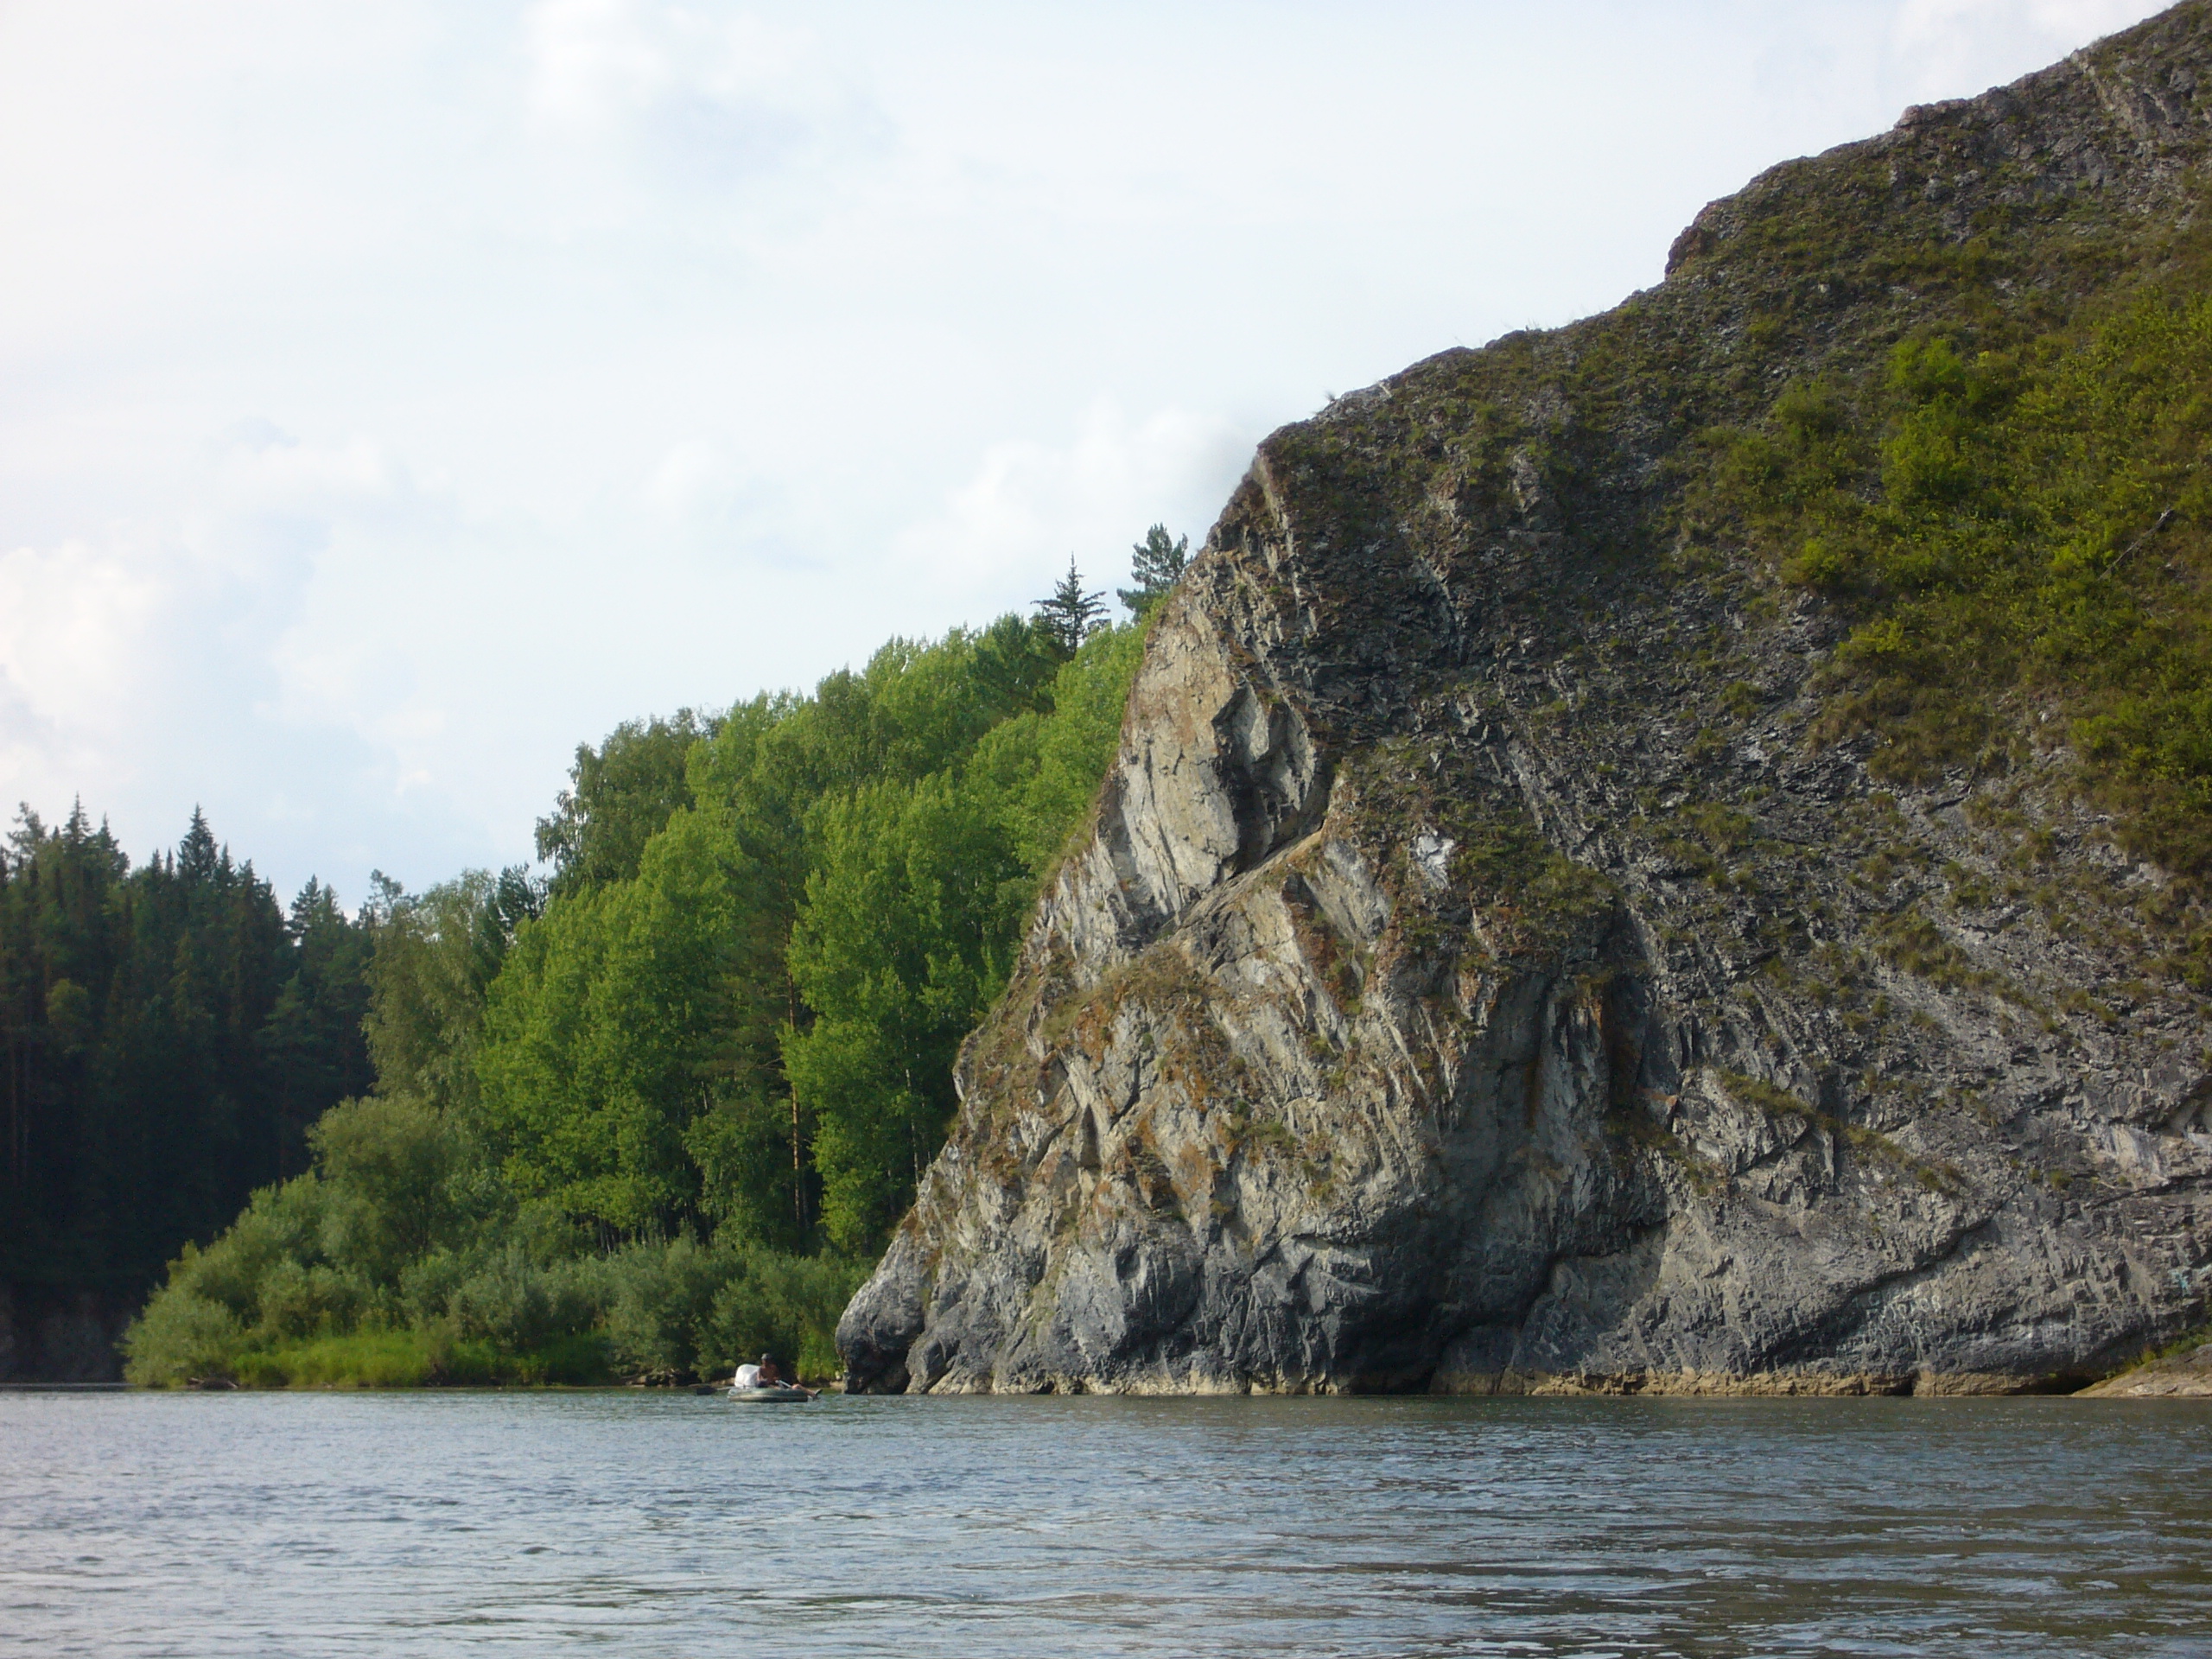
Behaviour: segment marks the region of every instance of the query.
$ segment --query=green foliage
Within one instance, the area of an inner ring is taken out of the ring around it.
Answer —
[[[554,812],[537,823],[536,841],[538,857],[555,865],[554,891],[570,893],[628,878],[636,873],[645,846],[677,810],[693,803],[687,764],[694,743],[713,736],[717,722],[686,709],[670,720],[632,721],[620,726],[596,748],[579,744],[568,788],[559,792]]]
[[[813,1114],[827,1235],[842,1249],[874,1248],[910,1201],[921,1169],[936,1153],[953,1105],[950,1067],[959,1044],[1005,984],[1020,928],[1042,880],[1088,808],[1111,752],[1142,642],[1135,626],[1096,632],[1053,679],[1052,711],[1009,719],[984,737],[963,766],[904,785],[893,781],[821,802],[809,824],[817,858],[791,940],[791,972],[815,1020],[787,1029],[782,1050],[792,1090]]]
[[[794,1361],[802,1379],[835,1376],[840,1363],[835,1344],[836,1322],[873,1268],[873,1257],[798,1256],[755,1249],[739,1258],[739,1269],[717,1290],[708,1322],[700,1332],[697,1351],[702,1370],[719,1372],[770,1351]]]
[[[1145,540],[1133,548],[1132,575],[1135,587],[1116,590],[1116,596],[1135,620],[1143,620],[1180,577],[1189,561],[1188,537],[1170,538],[1164,524],[1155,524],[1147,531]]]
[[[1067,571],[1050,595],[1035,601],[1036,626],[1052,643],[1056,654],[1064,658],[1073,655],[1103,621],[1106,614],[1103,592],[1086,592],[1072,556]]]
[[[791,970],[816,1020],[786,1031],[783,1055],[794,1093],[810,1103],[817,1122],[815,1159],[823,1179],[823,1217],[831,1239],[845,1249],[862,1248],[882,1236],[906,1206],[924,1162],[935,1153],[951,1106],[950,1065],[958,1045],[1004,984],[1019,923],[1034,893],[1007,835],[980,792],[953,774],[936,774],[911,785],[888,783],[823,803],[812,824],[820,853],[791,943]]]
[[[172,1283],[158,1292],[130,1328],[124,1339],[127,1377],[142,1384],[177,1386],[202,1377],[226,1376],[244,1344],[244,1327],[231,1309],[220,1302],[176,1287],[173,1274]],[[191,1266],[189,1255],[180,1265]]]
[[[2212,874],[2212,490],[2205,474],[2212,429],[2212,298],[2155,285],[2082,330],[2005,351],[1969,352],[1948,337],[1911,339],[1894,349],[1881,380],[1850,392],[1820,385],[1785,391],[1759,429],[1716,438],[1712,484],[1695,510],[1708,534],[1731,524],[1768,550],[1784,582],[1820,591],[1848,607],[1856,625],[1837,655],[1825,735],[1870,737],[1877,775],[1915,781],[1951,766],[2002,767],[2031,716],[2052,707],[2063,713],[2092,789],[2119,811],[2129,845],[2190,878]]]
[[[0,1278],[125,1294],[140,1293],[186,1239],[211,1237],[259,1185],[306,1167],[306,1128],[338,1097],[367,1090],[372,1079],[361,1027],[375,916],[348,917],[327,889],[311,880],[285,914],[251,865],[237,866],[196,810],[179,849],[134,869],[105,827],[93,828],[80,808],[51,830],[27,808],[0,849]]]
[[[321,1232],[333,1255],[358,1264],[374,1283],[394,1284],[407,1264],[454,1238],[464,1217],[452,1185],[465,1152],[452,1121],[414,1096],[397,1095],[340,1102],[323,1116],[308,1136],[320,1166],[327,1179]]]
[[[466,1111],[474,1103],[477,1090],[476,1062],[486,991],[503,963],[511,935],[511,921],[500,905],[500,880],[474,870],[417,895],[406,895],[395,884],[383,881],[375,950],[368,966],[369,1005],[363,1028],[380,1090],[409,1095],[440,1110]]]
[[[711,1376],[727,1374],[764,1352],[774,1353],[809,1379],[836,1375],[838,1363],[834,1344],[835,1322],[869,1270],[867,1260],[825,1255],[804,1256],[721,1242],[702,1246],[687,1234],[667,1245],[632,1244],[601,1264],[608,1308],[605,1326],[619,1368],[639,1374]]]
[[[203,1252],[189,1246],[125,1338],[129,1377],[144,1386],[175,1386],[213,1377],[258,1387],[357,1387],[604,1382],[623,1375],[671,1379],[721,1373],[764,1350],[794,1358],[809,1378],[835,1374],[834,1324],[870,1265],[865,1258],[798,1256],[721,1239],[710,1247],[683,1233],[671,1242],[632,1241],[604,1257],[578,1249],[578,1237],[543,1209],[510,1213],[454,1249],[441,1247],[406,1265],[397,1286],[378,1279],[378,1260],[359,1252],[362,1236],[330,1225],[366,1195],[349,1188],[360,1173],[325,1167],[259,1195],[232,1229]]]
[[[496,1352],[485,1344],[461,1343],[447,1333],[410,1330],[372,1330],[220,1357],[191,1372],[194,1376],[219,1376],[256,1388],[398,1388],[512,1380],[515,1367],[503,1367]]]
[[[480,1250],[472,1270],[452,1288],[445,1310],[453,1327],[461,1336],[490,1344],[497,1352],[526,1355],[589,1333],[603,1312],[593,1264],[581,1258],[541,1260],[524,1240],[511,1237]]]
[[[482,1122],[518,1194],[550,1198],[568,1212],[631,1232],[696,1210],[702,1192],[685,1142],[693,1121],[721,1103],[757,1099],[766,1086],[757,1012],[747,1007],[758,988],[777,977],[776,940],[760,927],[763,880],[721,815],[684,809],[646,846],[635,879],[555,899],[542,920],[524,930],[486,1001],[481,1060]],[[782,1213],[773,1192],[726,1193],[724,1209],[739,1212],[750,1205]]]
[[[548,896],[517,873],[471,873],[415,896],[380,881],[362,991],[377,1087],[331,1107],[312,1132],[313,1169],[262,1189],[205,1249],[187,1245],[126,1340],[130,1376],[156,1385],[218,1376],[259,1386],[360,1386],[699,1376],[772,1350],[817,1376],[835,1370],[834,1324],[944,1136],[956,1050],[1004,983],[1028,908],[1087,812],[1117,737],[1141,628],[1093,628],[1068,657],[1048,632],[1009,616],[984,630],[887,645],[861,672],[830,675],[810,696],[762,696],[719,718],[629,725],[580,760],[555,819],[562,873]],[[55,1028],[76,1033],[84,1001],[63,985]],[[311,891],[300,915],[329,908]]]
[[[1142,626],[1106,628],[1093,635],[1052,680],[1049,711],[1020,714],[1004,721],[980,741],[964,770],[971,787],[982,794],[1029,876],[1040,884],[1058,864],[1072,836],[1088,828],[1088,813],[1119,738],[1130,685],[1141,658],[1146,634]]]
[[[542,918],[524,927],[484,1006],[479,1121],[508,1187],[623,1236],[709,1225],[788,1250],[825,1238],[845,1250],[874,1248],[909,1202],[919,1169],[936,1154],[951,1105],[950,1061],[1003,982],[1027,907],[1089,806],[1111,750],[1143,639],[1138,627],[1097,629],[1065,664],[1036,627],[1012,617],[932,643],[893,640],[860,672],[830,676],[810,698],[763,697],[734,709],[690,755],[694,799],[645,843],[632,877],[556,894]]]

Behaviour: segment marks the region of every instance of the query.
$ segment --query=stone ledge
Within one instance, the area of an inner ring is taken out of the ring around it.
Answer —
[[[2106,1398],[2212,1397],[2212,1341],[2207,1341],[2180,1354],[2152,1361],[2083,1390],[2084,1396]]]

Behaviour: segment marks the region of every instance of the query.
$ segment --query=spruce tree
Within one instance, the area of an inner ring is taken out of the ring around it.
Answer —
[[[211,880],[217,874],[219,859],[217,844],[200,807],[195,804],[187,833],[179,848],[178,866],[181,874],[188,881],[204,882]]]
[[[1103,592],[1086,593],[1072,555],[1067,573],[1048,597],[1035,601],[1037,624],[1058,654],[1071,658],[1084,640],[1103,624],[1106,614]]]
[[[1140,620],[1168,593],[1188,564],[1187,536],[1171,540],[1164,524],[1156,524],[1148,530],[1145,540],[1133,547],[1132,573],[1136,587],[1116,590],[1118,600]]]

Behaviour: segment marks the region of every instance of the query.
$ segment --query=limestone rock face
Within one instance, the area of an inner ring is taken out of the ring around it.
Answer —
[[[2201,1319],[2212,1279],[2212,1022],[2196,992],[2137,977],[2140,941],[2113,919],[2168,878],[2126,855],[2065,785],[2070,758],[2054,738],[2005,774],[1880,786],[1866,740],[1819,741],[1820,671],[1844,626],[1821,603],[1687,557],[1678,524],[1681,462],[1703,427],[1753,417],[1791,376],[1859,370],[1945,304],[1853,260],[1914,238],[1956,245],[1993,210],[2058,208],[2124,241],[2193,212],[2187,175],[2212,150],[2212,12],[2191,3],[2011,89],[1912,112],[1885,137],[1775,170],[1684,232],[1664,285],[1589,323],[1435,358],[1270,438],[1154,627],[1090,835],[1045,893],[1010,990],[961,1057],[962,1110],[909,1217],[839,1327],[851,1388],[885,1390],[2006,1389],[2082,1382]],[[1808,272],[1775,229],[1811,202],[1845,251]],[[2004,878],[2031,839],[2063,904],[2008,899]]]

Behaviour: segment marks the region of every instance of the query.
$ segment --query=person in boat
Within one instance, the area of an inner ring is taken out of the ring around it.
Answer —
[[[772,1354],[763,1352],[758,1363],[739,1366],[731,1387],[734,1392],[759,1388],[801,1388],[798,1382],[783,1377],[778,1363]]]

